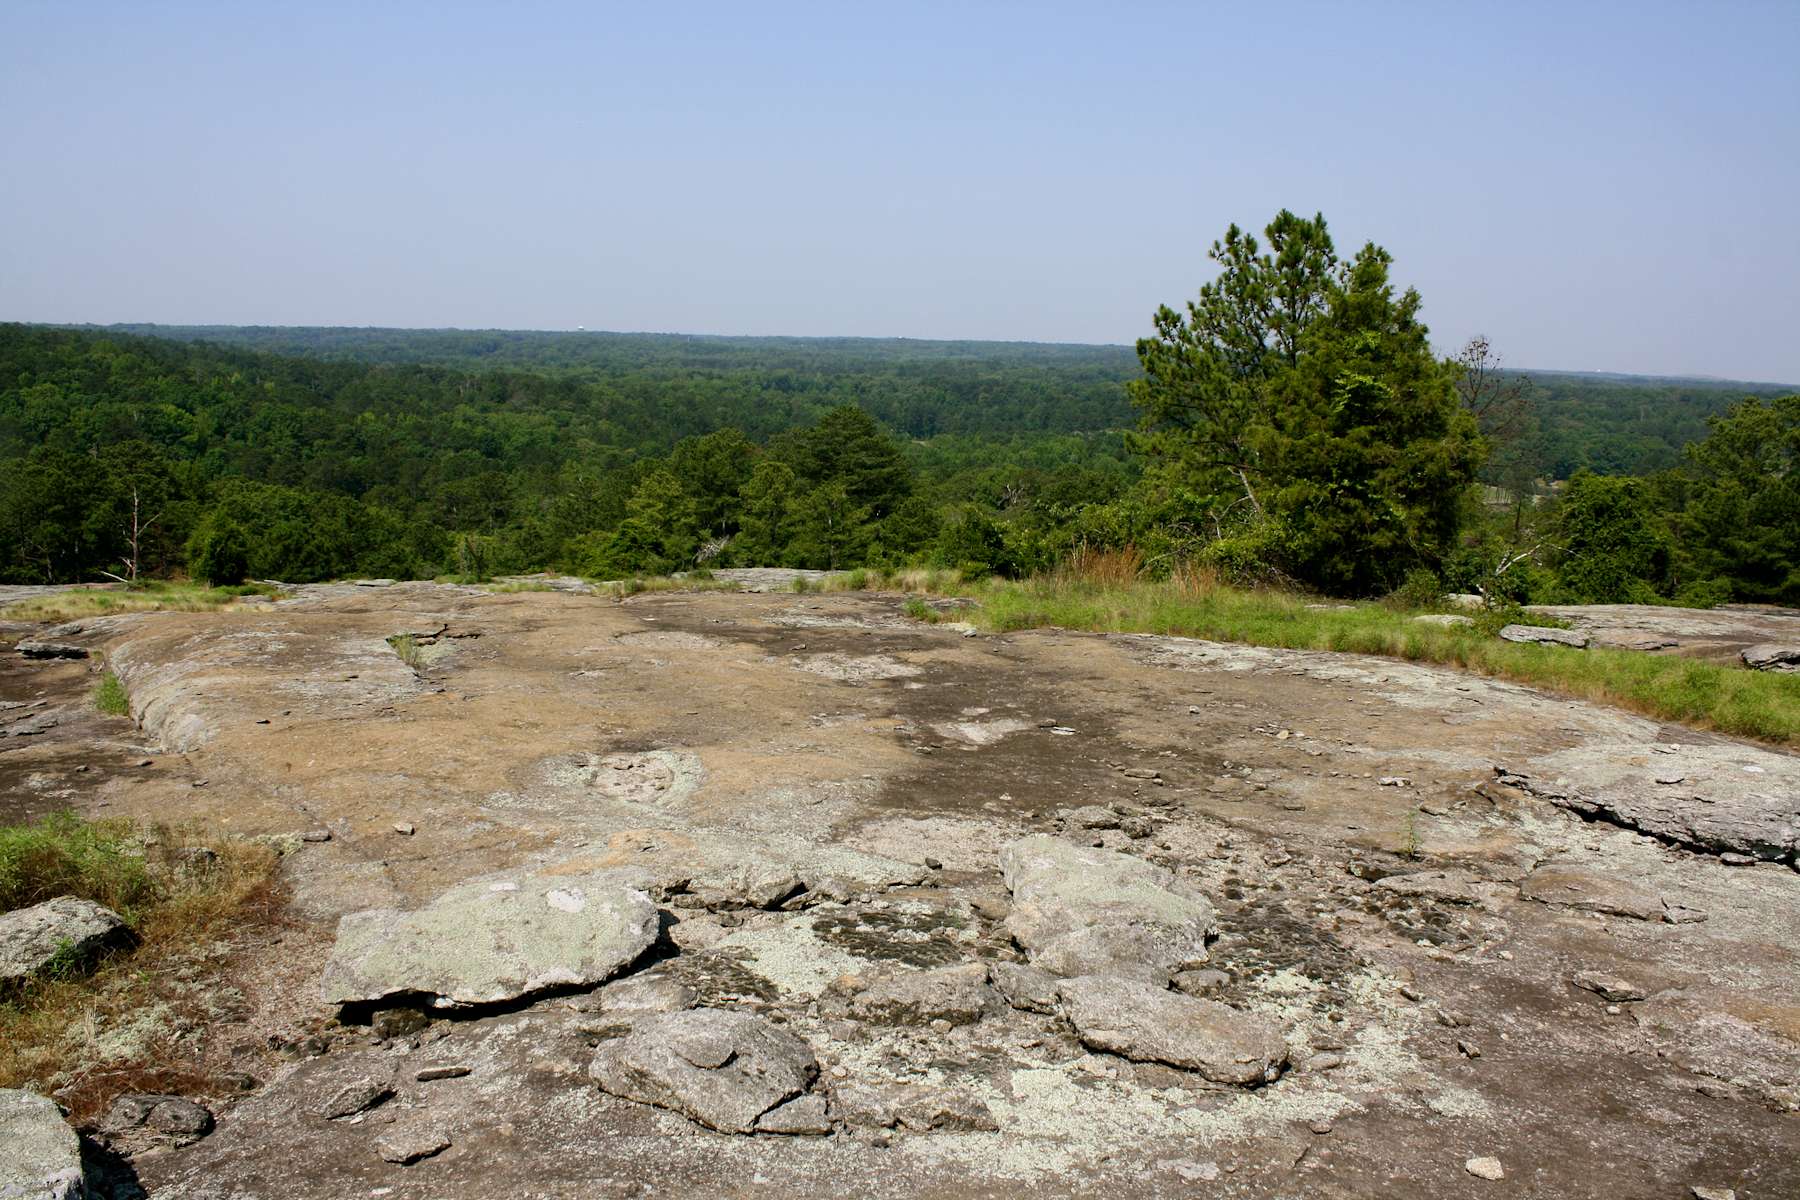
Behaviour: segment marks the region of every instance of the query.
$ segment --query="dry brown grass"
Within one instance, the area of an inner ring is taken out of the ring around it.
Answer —
[[[176,582],[157,582],[131,586],[113,585],[80,588],[17,602],[0,609],[0,617],[11,620],[57,622],[136,612],[165,611],[195,612],[216,610],[248,598],[253,600],[270,598],[276,594],[275,588],[253,584],[222,588],[212,588],[200,584]]]
[[[22,1087],[57,1096],[78,1126],[92,1122],[117,1095],[128,1092],[172,1092],[203,1096],[227,1090],[195,1051],[195,1035],[228,1015],[239,1000],[230,965],[242,948],[284,924],[284,903],[275,879],[276,851],[265,845],[238,839],[206,838],[198,828],[155,827],[130,833],[140,845],[151,886],[129,907],[136,944],[114,952],[89,973],[38,979],[0,1002],[0,1087]],[[66,887],[65,894],[85,891],[77,878]],[[122,837],[116,826],[103,836]]]
[[[1128,587],[1141,576],[1144,562],[1141,552],[1133,545],[1112,549],[1101,549],[1084,544],[1073,551],[1055,570],[1055,576],[1065,581],[1095,587],[1117,588]]]

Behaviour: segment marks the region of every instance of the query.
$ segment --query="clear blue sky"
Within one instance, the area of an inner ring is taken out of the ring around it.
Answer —
[[[1420,288],[1440,350],[1483,331],[1511,364],[1800,381],[1800,2],[1659,4],[711,4],[83,3],[6,0],[0,13],[0,319],[610,329],[1128,342],[1147,331],[1154,306],[1187,298],[1210,273],[1204,251],[1231,221],[1259,227],[1280,207],[1325,212],[1343,249],[1372,237],[1395,253],[1399,278]]]

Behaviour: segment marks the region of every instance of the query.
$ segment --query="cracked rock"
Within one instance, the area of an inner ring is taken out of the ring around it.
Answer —
[[[85,964],[106,947],[130,936],[123,920],[116,912],[91,901],[71,896],[64,896],[0,915],[0,985],[15,984],[53,965],[67,964],[73,966]]]
[[[857,1018],[887,1024],[927,1024],[941,1019],[955,1026],[978,1022],[993,997],[987,985],[988,969],[979,962],[952,966],[903,972],[874,979],[850,1001],[850,1011]]]
[[[1059,988],[1064,1012],[1085,1046],[1138,1061],[1152,1061],[1192,1070],[1215,1082],[1248,1085],[1274,1080],[1288,1060],[1288,1049],[1280,1027],[1273,1021],[1237,1010],[1218,1002],[1174,993],[1137,980],[1100,976],[1087,976],[1064,981]]]
[[[1166,870],[1133,856],[1101,849],[1083,848],[1053,837],[1038,835],[1010,843],[999,857],[1003,876],[1015,900],[1004,927],[1036,966],[1065,977],[1099,974],[1127,975],[1164,985],[1174,972],[1206,963],[1206,940],[1217,932],[1213,906],[1201,893]]]
[[[86,1195],[79,1140],[75,1130],[66,1123],[58,1106],[49,1099],[26,1090],[0,1089],[0,1196],[17,1196],[34,1200],[79,1200]]]
[[[371,910],[344,916],[322,982],[324,997],[330,1003],[376,1002],[399,995],[431,995],[437,1008],[503,1002],[558,986],[590,986],[606,980],[638,957],[660,932],[657,908],[647,895],[610,873],[509,878],[488,877],[467,881],[416,911]]]
[[[762,1114],[807,1090],[818,1071],[811,1048],[800,1038],[748,1013],[709,1008],[649,1017],[637,1023],[631,1034],[601,1047],[588,1071],[606,1093],[666,1108],[723,1133],[751,1133]]]

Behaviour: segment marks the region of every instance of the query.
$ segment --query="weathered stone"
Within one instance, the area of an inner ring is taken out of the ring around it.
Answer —
[[[1102,830],[1119,828],[1120,815],[1104,805],[1087,805],[1072,810],[1065,816],[1065,821],[1069,828],[1085,830]]]
[[[364,1077],[345,1084],[332,1094],[320,1108],[319,1115],[329,1121],[356,1115],[375,1107],[393,1095],[393,1090],[387,1083],[370,1077]]]
[[[1525,899],[1551,905],[1648,921],[1661,921],[1664,910],[1662,898],[1619,879],[1571,867],[1545,866],[1534,871],[1520,884],[1520,896]]]
[[[1618,976],[1594,970],[1585,970],[1575,974],[1570,981],[1575,987],[1598,994],[1605,1000],[1616,1003],[1645,1000],[1647,994],[1641,987]]]
[[[808,1094],[797,1097],[766,1112],[756,1121],[757,1132],[787,1135],[824,1135],[830,1133],[832,1126],[828,1115],[826,1099],[821,1096]]]
[[[53,1101],[29,1091],[0,1088],[0,1198],[7,1200],[82,1200],[86,1195],[79,1139]]]
[[[431,1119],[422,1116],[400,1120],[376,1141],[376,1149],[381,1158],[391,1163],[407,1165],[433,1156],[452,1146],[451,1139],[441,1126]]]
[[[1800,853],[1800,813],[1790,801],[1800,790],[1800,757],[1721,740],[1681,747],[1679,762],[1657,766],[1678,766],[1684,781],[1679,786],[1659,785],[1654,777],[1669,772],[1646,768],[1642,747],[1591,745],[1557,752],[1536,761],[1532,773],[1504,772],[1501,780],[1588,818],[1609,822],[1680,846],[1719,854],[1740,853],[1762,861],[1794,861]]]
[[[1018,963],[996,962],[989,966],[990,979],[995,989],[1009,1006],[1015,1009],[1043,1014],[1052,1014],[1057,1012],[1059,979],[1038,968]]]
[[[916,1086],[906,1089],[895,1110],[898,1123],[908,1129],[918,1132],[933,1131],[989,1132],[998,1130],[998,1124],[989,1108],[984,1102],[962,1090]]]
[[[115,1147],[132,1154],[156,1147],[183,1146],[199,1140],[213,1129],[214,1118],[208,1109],[184,1097],[161,1094],[128,1094],[117,1097],[99,1123],[99,1129]]]
[[[1456,614],[1422,614],[1411,618],[1414,622],[1445,627],[1469,626],[1474,623],[1472,618],[1466,615]]]
[[[1219,992],[1232,981],[1226,972],[1215,969],[1208,968],[1178,972],[1172,978],[1171,983],[1178,991],[1191,996],[1206,996]]]
[[[431,1082],[466,1077],[472,1073],[472,1068],[465,1064],[445,1064],[421,1068],[415,1074],[415,1080],[419,1082]]]
[[[978,1022],[992,999],[986,965],[977,962],[938,968],[900,972],[874,979],[851,1000],[850,1012],[858,1018],[879,1023],[921,1025],[942,1019],[955,1026]]]
[[[791,872],[770,869],[752,870],[746,879],[743,897],[750,907],[762,909],[773,909],[804,888],[801,880]]]
[[[17,983],[50,967],[78,968],[87,964],[101,951],[130,937],[122,917],[108,908],[88,900],[65,895],[28,907],[0,914],[0,986]]]
[[[601,989],[594,999],[593,1009],[607,1013],[648,1014],[675,1012],[693,1008],[698,1002],[698,994],[693,988],[665,974],[650,973],[619,980]]]
[[[1498,887],[1463,868],[1421,871],[1386,876],[1376,883],[1379,890],[1404,896],[1424,898],[1453,904],[1480,905],[1492,902],[1500,892],[1511,894],[1511,887]]]
[[[1510,642],[1566,646],[1579,649],[1587,648],[1591,640],[1590,635],[1581,631],[1548,627],[1510,624],[1499,630],[1499,637]]]
[[[1468,1159],[1465,1163],[1465,1169],[1470,1175],[1489,1181],[1499,1181],[1504,1179],[1504,1171],[1501,1163],[1494,1157],[1477,1157]]]
[[[999,855],[1003,876],[1015,899],[1004,926],[1037,966],[1064,977],[1097,974],[1127,975],[1166,985],[1171,973],[1207,962],[1206,940],[1216,932],[1214,908],[1204,896],[1163,868],[1123,853],[1079,847],[1060,839],[1039,835],[1012,843]]]
[[[1085,1045],[1138,1061],[1155,1061],[1196,1071],[1217,1083],[1254,1084],[1275,1079],[1288,1060],[1288,1048],[1277,1023],[1212,1001],[1181,995],[1135,980],[1100,975],[1065,980],[1059,988],[1064,1012]]]
[[[830,1093],[830,1109],[833,1116],[846,1124],[867,1128],[888,1129],[898,1124],[897,1106],[901,1098],[896,1089],[877,1087],[854,1081],[833,1084]]]
[[[1752,645],[1741,652],[1740,659],[1747,667],[1757,670],[1792,673],[1800,671],[1800,646],[1771,644]],[[21,644],[21,652],[25,644]]]
[[[710,1009],[651,1016],[637,1023],[629,1035],[600,1047],[588,1071],[604,1091],[623,1098],[664,1107],[722,1132],[750,1133],[763,1113],[807,1090],[818,1071],[811,1048],[798,1037],[748,1013]]]
[[[655,940],[660,926],[656,906],[647,895],[609,873],[581,875],[544,875],[506,879],[482,878],[463,883],[416,912],[373,910],[344,916],[322,982],[324,997],[330,1003],[372,1002],[399,995],[426,994],[440,1007],[502,1002],[558,986],[589,986],[600,983],[637,958]]]
[[[86,648],[73,644],[42,640],[26,640],[17,643],[16,650],[23,657],[35,659],[84,659],[90,656]]]

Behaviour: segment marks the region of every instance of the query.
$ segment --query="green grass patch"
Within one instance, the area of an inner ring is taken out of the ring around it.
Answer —
[[[226,1090],[204,1073],[188,1030],[206,1027],[215,1017],[212,998],[230,992],[231,953],[237,943],[265,938],[283,919],[273,849],[247,840],[207,835],[199,827],[137,826],[125,820],[88,821],[65,812],[30,824],[0,826],[0,910],[10,910],[68,894],[89,899],[118,911],[133,931],[135,942],[98,961],[57,963],[0,997],[0,1087],[56,1091],[78,1122],[93,1120],[119,1093],[178,1091],[189,1094]]]
[[[252,597],[272,598],[280,594],[272,585],[254,584],[214,587],[192,582],[148,581],[135,584],[82,588],[15,602],[0,609],[0,618],[27,621],[65,621],[97,616],[150,611],[212,611]]]
[[[1544,617],[1518,613],[1476,614],[1476,625],[1447,627],[1415,621],[1413,615],[1376,602],[1340,607],[1277,591],[1247,591],[1214,584],[1195,586],[1190,580],[1102,586],[1063,577],[1048,577],[1018,582],[992,581],[949,589],[978,601],[971,619],[997,632],[1037,627],[1164,634],[1273,647],[1366,654],[1457,667],[1482,675],[1523,683],[1577,698],[1610,704],[1649,716],[1787,746],[1800,746],[1800,678],[1645,652],[1514,644],[1499,640],[1490,629],[1522,616],[1537,624],[1548,624]]]
[[[28,825],[0,826],[0,912],[25,907],[64,895],[75,895],[113,908],[128,920],[156,894],[142,838],[129,822],[117,820],[90,822],[62,812]]]
[[[424,649],[413,634],[401,634],[388,637],[387,642],[404,664],[416,671],[421,670],[426,664]]]
[[[115,716],[125,716],[129,714],[129,699],[125,687],[112,670],[106,670],[102,675],[93,693],[93,698],[96,708],[103,713]]]

